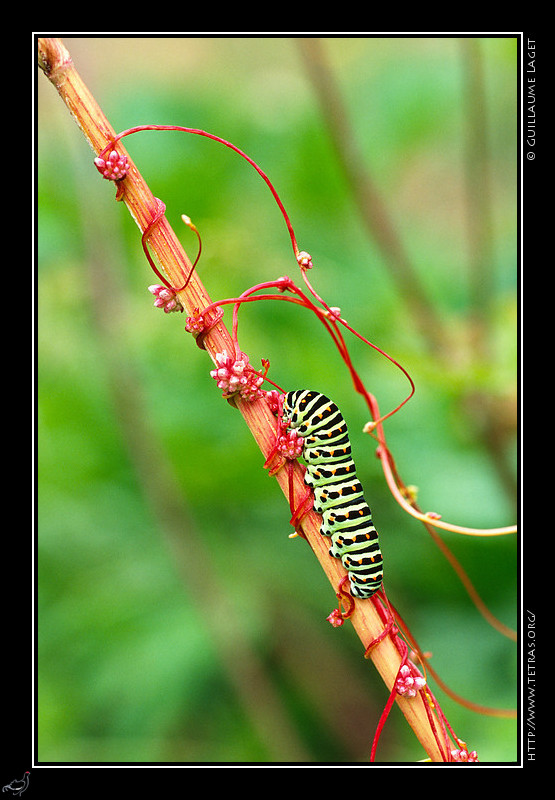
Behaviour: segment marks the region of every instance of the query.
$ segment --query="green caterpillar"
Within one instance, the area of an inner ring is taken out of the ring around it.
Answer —
[[[314,510],[322,516],[321,534],[332,538],[331,556],[339,558],[349,575],[352,596],[360,598],[369,598],[380,588],[383,578],[383,561],[376,530],[372,522],[371,512],[364,498],[362,486],[356,475],[346,423],[336,404],[318,392],[306,390],[288,392],[284,401],[282,417],[288,431],[293,430],[304,439],[303,458],[307,466],[304,481],[314,492]]]

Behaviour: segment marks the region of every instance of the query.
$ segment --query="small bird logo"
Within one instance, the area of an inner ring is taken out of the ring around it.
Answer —
[[[2,791],[11,791],[14,796],[19,796],[28,788],[30,771],[26,771],[23,776],[20,780],[16,779],[7,784],[3,786]]]

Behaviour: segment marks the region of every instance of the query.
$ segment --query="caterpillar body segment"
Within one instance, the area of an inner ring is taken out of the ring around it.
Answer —
[[[309,390],[298,390],[287,393],[283,406],[283,419],[288,431],[294,430],[304,439],[303,458],[306,463],[305,484],[314,490],[314,510],[322,516],[321,535],[331,537],[330,555],[340,559],[349,574],[352,595],[362,599],[371,597],[380,587],[383,579],[383,561],[376,530],[372,522],[371,512],[364,498],[362,485],[357,477],[346,424],[336,404],[320,393]]]

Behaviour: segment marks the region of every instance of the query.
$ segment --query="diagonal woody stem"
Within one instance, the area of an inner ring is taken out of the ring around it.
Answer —
[[[39,38],[39,66],[55,87],[95,154],[99,155],[117,135],[77,71],[67,50],[60,39]],[[395,634],[382,637],[384,622],[373,602],[361,601],[356,603],[350,619],[364,647],[386,685],[388,692],[392,691],[402,661],[401,648],[396,645]],[[442,722],[443,716],[436,703],[434,709],[420,692],[415,698],[396,697],[396,701],[432,762],[450,760]],[[149,246],[173,286],[182,285],[182,276],[190,274],[191,262],[166,218],[163,214],[149,233]],[[120,142],[114,148],[129,157],[130,169],[118,188],[118,199],[122,199],[143,234],[148,229],[160,206]],[[250,403],[238,398],[235,403],[266,459],[272,451],[275,443],[275,419],[264,399]],[[338,560],[329,556],[328,545],[319,532],[321,519],[311,510],[301,522],[303,533],[336,591],[346,573]],[[193,272],[187,285],[179,294],[183,307],[191,313],[196,308],[205,308],[212,302],[197,273]],[[233,349],[232,337],[221,320],[209,332],[204,340],[205,348],[214,362],[216,353]],[[295,501],[300,502],[305,491],[302,469],[298,463],[293,466],[293,488]],[[285,495],[289,499],[290,488],[287,469],[281,469],[275,475]]]

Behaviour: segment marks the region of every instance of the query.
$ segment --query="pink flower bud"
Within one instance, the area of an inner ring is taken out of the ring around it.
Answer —
[[[412,697],[416,696],[417,692],[426,685],[426,680],[422,677],[412,675],[411,668],[406,664],[401,667],[398,675],[395,686],[397,693],[402,696],[408,697]]]
[[[266,399],[272,413],[276,414],[280,413],[281,408],[279,398],[280,394],[276,389],[266,392]]]
[[[176,311],[183,312],[183,307],[178,297],[173,289],[160,285],[152,285],[147,288],[155,297],[154,307],[163,308],[165,313],[176,312]]]
[[[293,430],[279,436],[277,446],[279,452],[288,459],[293,460],[297,458],[302,454],[304,443],[303,437],[299,436],[295,430]]]
[[[297,261],[300,267],[304,268],[309,269],[313,266],[310,254],[305,251],[300,251],[297,255]]]
[[[341,627],[344,623],[344,619],[339,609],[335,608],[326,619],[333,627]]]
[[[105,179],[116,181],[123,179],[127,174],[129,167],[128,159],[126,155],[121,155],[113,149],[107,158],[98,157],[93,160],[98,170]]]
[[[462,748],[460,749],[455,749],[451,751],[451,756],[454,761],[462,763],[478,763],[477,751],[471,751],[470,754],[466,748]]]
[[[246,400],[251,401],[263,396],[263,392],[259,388],[264,379],[250,367],[248,356],[242,353],[240,358],[235,359],[224,351],[216,354],[216,362],[217,368],[211,371],[210,375],[216,380],[218,388],[222,389],[225,397],[238,393]]]
[[[204,318],[199,312],[198,308],[195,308],[193,315],[186,318],[185,329],[190,333],[196,334],[200,333],[204,330],[205,326]]]

